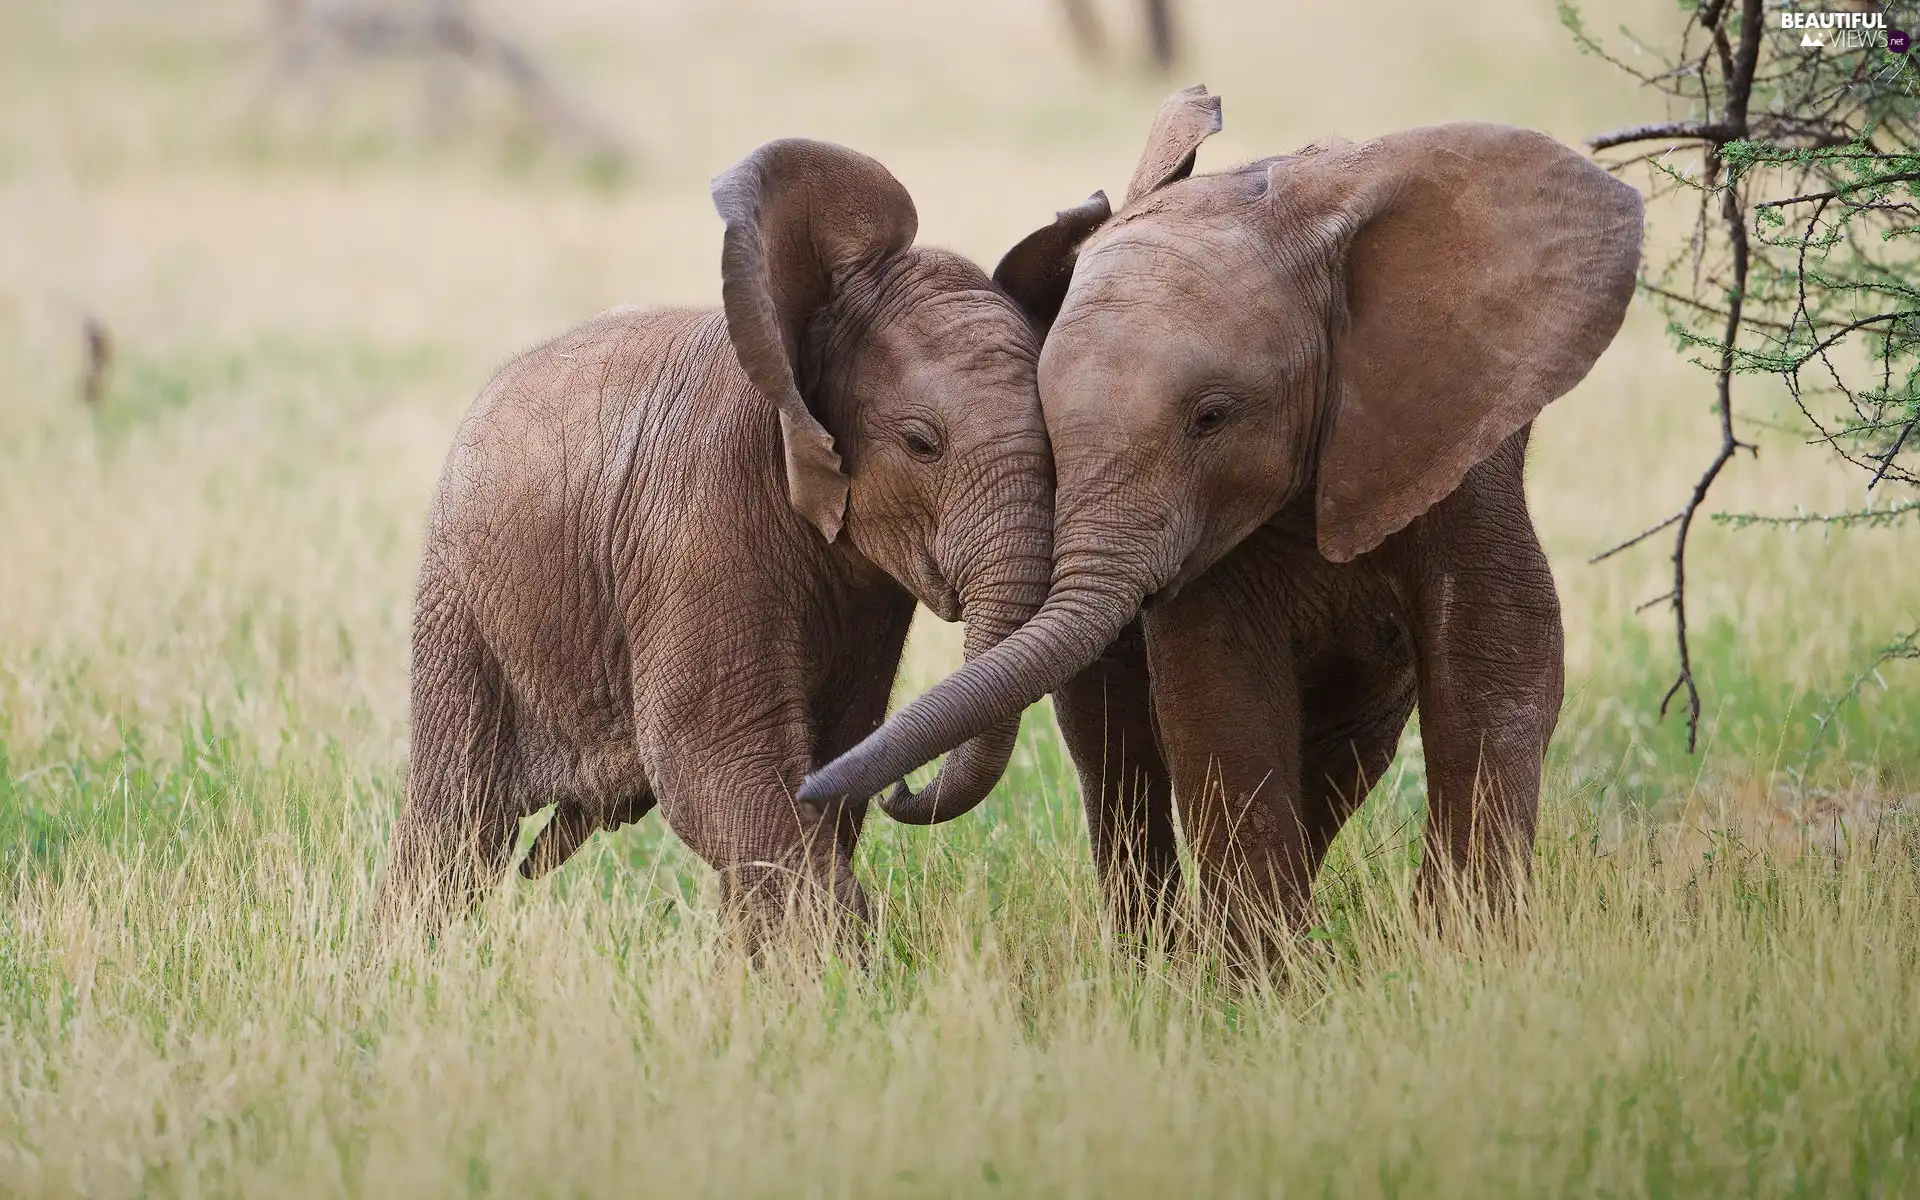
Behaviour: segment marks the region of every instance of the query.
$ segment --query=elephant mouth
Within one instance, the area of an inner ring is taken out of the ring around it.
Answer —
[[[1143,611],[1153,610],[1175,598],[1184,585],[1185,580],[1176,580],[1144,598],[1140,606]]]
[[[942,580],[931,597],[922,597],[922,602],[942,621],[952,623],[961,620],[963,613],[963,607],[957,592]]]
[[[1147,595],[1140,606],[1143,611],[1150,610],[1173,600],[1192,579],[1200,573],[1189,569],[1193,559],[1189,558],[1180,563],[1167,583]]]
[[[959,590],[950,583],[946,574],[940,569],[931,556],[923,553],[910,588],[918,601],[942,621],[951,623],[961,620],[963,607]]]

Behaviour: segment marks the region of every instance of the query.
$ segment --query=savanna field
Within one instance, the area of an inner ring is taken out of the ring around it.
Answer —
[[[1155,107],[1175,85],[1201,79],[1225,99],[1225,129],[1200,152],[1201,170],[1342,136],[1470,117],[1542,128],[1564,139],[1665,114],[1628,79],[1576,50],[1546,0],[1372,6],[1363,28],[1331,5],[1182,4],[1186,61],[1170,79],[1145,70],[1133,6],[1104,5],[1114,62],[1076,60],[1058,5],[1036,1],[482,5],[633,153],[626,165],[547,143],[490,82],[442,96],[419,61],[278,71],[264,5],[237,0],[7,0],[0,17],[0,1195],[1758,1195],[1901,1195],[1920,1186],[1920,678],[1897,662],[1859,679],[1876,648],[1920,617],[1920,578],[1893,531],[1792,533],[1704,524],[1696,536],[1692,608],[1706,707],[1699,754],[1656,711],[1673,669],[1669,613],[1635,607],[1669,587],[1664,543],[1588,566],[1588,557],[1669,513],[1717,445],[1710,384],[1640,301],[1594,373],[1536,424],[1529,493],[1566,611],[1569,694],[1550,761],[1532,891],[1514,931],[1439,937],[1411,907],[1424,784],[1417,734],[1333,852],[1314,930],[1264,982],[1235,985],[1209,957],[1140,963],[1104,926],[1073,772],[1045,706],[1030,711],[1013,770],[979,814],[926,831],[871,816],[856,865],[879,910],[868,964],[744,966],[722,940],[713,877],[654,817],[594,842],[546,881],[510,883],[435,944],[376,951],[368,920],[406,770],[407,635],[416,556],[441,455],[468,399],[511,354],[617,303],[717,304],[719,235],[706,180],[770,137],[840,140],[882,160],[915,195],[922,237],[991,265],[1012,242],[1097,187],[1121,191]],[[1801,444],[1769,384],[1742,400],[1761,452],[1730,467],[1714,506],[1777,513],[1857,504],[1861,484]],[[909,696],[958,663],[960,632],[921,615],[899,686]],[[109,330],[114,360],[97,405],[78,398],[88,316]],[[1636,0],[1589,23],[1667,30],[1673,6]],[[1684,211],[1652,208],[1652,242],[1684,237]]]

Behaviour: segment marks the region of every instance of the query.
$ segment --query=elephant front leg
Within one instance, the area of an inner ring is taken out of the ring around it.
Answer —
[[[1173,816],[1171,777],[1156,740],[1144,634],[1136,621],[1091,665],[1054,693],[1055,714],[1078,772],[1098,878],[1112,917],[1122,935],[1135,940],[1169,932],[1181,878]]]
[[[661,809],[675,835],[716,871],[720,881],[724,919],[747,953],[757,960],[769,946],[783,942],[798,946],[831,944],[856,939],[868,924],[869,904],[852,871],[852,825],[843,812],[825,811],[791,798],[809,765],[803,758],[783,766],[750,753],[741,760],[722,754],[685,756],[675,771],[671,794],[663,794]]]
[[[1458,896],[1506,908],[1530,870],[1544,759],[1563,699],[1564,649],[1557,593],[1545,558],[1527,525],[1522,545],[1509,544],[1481,560],[1429,573],[1417,591],[1418,708],[1427,768],[1429,816],[1420,885],[1429,902]]]
[[[868,923],[868,902],[851,870],[863,806],[818,806],[798,801],[793,794],[814,763],[810,720],[803,699],[763,701],[723,693],[682,698],[661,717],[642,721],[643,740],[656,749],[649,766],[662,813],[675,834],[720,876],[724,918],[749,954],[757,959],[772,943],[822,944],[851,938]]]
[[[1287,648],[1232,602],[1232,590],[1203,578],[1145,618],[1154,694],[1154,708],[1189,847],[1196,860],[1202,896],[1211,917],[1222,920],[1230,952],[1242,966],[1267,959],[1278,935],[1303,924],[1311,902],[1311,864],[1299,810],[1301,766],[1299,687]]]

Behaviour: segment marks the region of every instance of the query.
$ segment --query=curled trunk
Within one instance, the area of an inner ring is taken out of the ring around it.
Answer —
[[[966,625],[965,656],[970,663],[994,647],[1035,615],[1045,597],[1051,566],[1051,530],[1043,525],[1038,528],[996,530],[998,540],[989,558],[963,591],[963,619]],[[880,802],[882,810],[901,823],[919,826],[937,823],[968,813],[983,802],[1005,772],[1018,736],[1020,718],[1016,712],[953,750],[934,780],[917,793],[902,780]]]
[[[936,777],[918,793],[902,780],[879,802],[882,810],[893,819],[907,825],[932,825],[964,815],[980,805],[1007,769],[1017,738],[1021,718],[1016,714],[996,722],[984,732],[952,750]],[[970,611],[966,617],[965,657],[970,663],[1004,640],[1021,622],[1007,619],[997,610],[993,617],[977,616]],[[1029,606],[1028,617],[1039,606]]]
[[[979,489],[955,510],[965,516],[949,526],[934,548],[936,560],[958,585],[966,629],[965,656],[969,663],[990,650],[1035,615],[1046,597],[1053,564],[1053,511],[1052,464],[1044,438],[998,445],[981,468]],[[1014,712],[952,750],[935,779],[917,793],[902,781],[880,800],[881,809],[903,824],[925,825],[954,818],[979,806],[1004,774],[1019,734],[1019,715]]]
[[[1134,616],[1152,580],[1119,570],[1101,556],[1083,551],[1064,555],[1056,569],[1054,586],[1033,618],[900,711],[850,751],[808,776],[799,793],[801,799],[822,802],[842,796],[870,796],[943,752],[975,738],[987,743],[981,754],[998,743],[982,736],[1006,731],[1009,754],[1021,712],[1092,662]],[[980,796],[954,796],[941,790],[931,802],[894,794],[883,806],[889,813],[914,824],[952,819],[978,803]],[[992,777],[1006,764],[1003,755]],[[964,809],[955,801],[971,799]],[[906,816],[893,812],[897,803]]]

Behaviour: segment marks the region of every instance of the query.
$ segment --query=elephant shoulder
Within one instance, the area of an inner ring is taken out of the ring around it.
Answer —
[[[1491,455],[1474,465],[1450,493],[1384,545],[1422,570],[1436,563],[1452,565],[1467,562],[1506,563],[1512,550],[1537,555],[1539,546],[1528,503],[1526,481],[1527,448],[1531,429],[1530,421],[1499,444]]]

